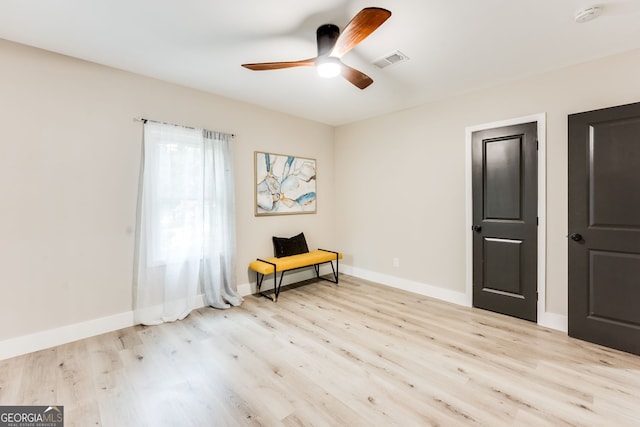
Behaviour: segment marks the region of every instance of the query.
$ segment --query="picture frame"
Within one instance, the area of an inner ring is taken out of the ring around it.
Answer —
[[[255,206],[255,216],[264,216],[302,214],[315,214],[317,210],[316,173],[316,159],[273,153],[255,151],[254,160]]]

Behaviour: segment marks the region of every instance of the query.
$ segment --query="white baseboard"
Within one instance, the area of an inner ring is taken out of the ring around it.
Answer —
[[[567,333],[568,331],[568,316],[547,312],[538,315],[538,325],[542,326],[560,331]]]
[[[249,283],[243,283],[245,284],[241,284],[237,285],[237,290],[239,294],[243,297],[247,296],[252,294],[252,285]]]
[[[2,360],[113,331],[135,325],[133,311],[129,311],[109,316],[74,324],[0,341],[0,360]],[[404,279],[342,264],[340,266],[343,273],[388,286],[464,306],[469,306],[468,299],[465,293],[453,291],[419,282]],[[547,312],[538,318],[538,325],[561,331],[567,332],[568,328],[567,316]],[[285,276],[284,285],[312,278],[314,277],[313,271],[299,271]],[[244,297],[255,293],[255,283],[244,283],[237,286],[239,294]],[[268,290],[272,288],[273,280],[271,276],[263,286],[263,290]],[[204,307],[203,295],[199,295],[196,302],[196,308]],[[328,269],[320,274],[328,274],[332,271]]]
[[[0,341],[0,360],[6,359],[87,338],[129,327],[134,325],[134,311],[130,311],[114,315],[73,324]],[[249,295],[251,288],[249,284],[238,286],[238,291],[242,296]],[[205,306],[204,295],[200,294],[196,298],[194,310]]]
[[[40,350],[109,332],[134,325],[134,319],[133,312],[130,311],[114,315],[56,328],[18,337],[8,339],[0,342],[0,360],[2,360]]]
[[[412,281],[359,268],[346,265],[341,265],[342,272],[362,279],[368,280],[388,286],[460,305],[470,307],[470,298],[463,292],[459,292],[448,290],[419,282]],[[538,325],[566,333],[568,330],[568,316],[547,312],[538,316]]]
[[[356,277],[407,291],[441,300],[464,306],[469,306],[467,297],[465,293],[449,290],[423,283],[400,278],[346,265],[341,264],[340,268],[343,273]]]

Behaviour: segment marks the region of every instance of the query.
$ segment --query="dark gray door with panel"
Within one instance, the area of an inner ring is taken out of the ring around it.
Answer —
[[[568,249],[569,321],[569,335],[581,339],[640,355],[640,103],[570,115],[568,120],[569,130],[569,183]]]
[[[532,321],[537,321],[537,123],[524,124],[479,131],[472,134],[472,180],[473,202],[473,265],[473,306]]]

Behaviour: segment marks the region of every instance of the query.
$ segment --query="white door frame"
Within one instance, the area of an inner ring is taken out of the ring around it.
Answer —
[[[551,320],[545,317],[546,309],[546,183],[546,112],[527,116],[466,127],[465,132],[466,217],[465,225],[466,235],[466,302],[468,306],[472,306],[473,298],[473,234],[471,230],[473,223],[472,184],[472,133],[478,131],[494,128],[521,124],[533,122],[537,122],[538,151],[537,174],[538,199],[537,204],[538,218],[537,241],[537,289],[538,293],[537,310],[537,323],[543,325],[558,329],[556,325],[549,324]]]

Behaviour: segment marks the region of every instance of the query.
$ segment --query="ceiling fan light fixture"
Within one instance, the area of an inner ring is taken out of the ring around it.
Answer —
[[[329,57],[322,60],[318,60],[317,67],[317,72],[320,77],[327,78],[332,78],[340,75],[341,71],[341,66],[338,60],[334,58],[329,58]]]

